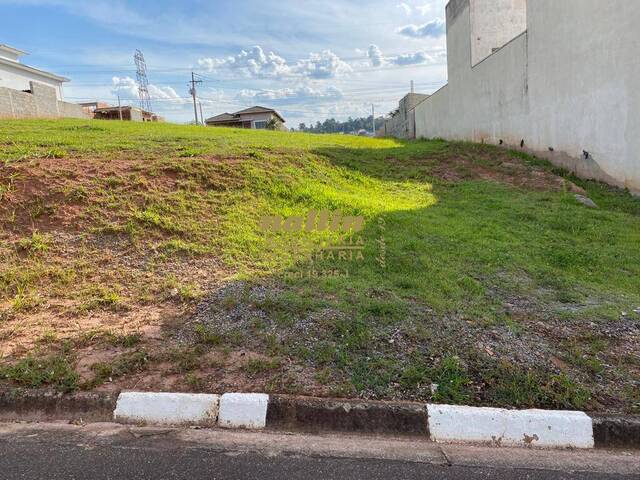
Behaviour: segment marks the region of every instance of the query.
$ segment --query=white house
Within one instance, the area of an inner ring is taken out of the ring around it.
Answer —
[[[20,58],[27,53],[6,45],[0,44],[0,86],[19,91],[26,91],[30,90],[30,82],[36,82],[46,85],[55,89],[57,100],[63,100],[63,91],[62,87],[63,83],[70,81],[67,78],[60,76],[31,67],[20,62]]]
[[[233,113],[225,113],[206,119],[205,124],[209,126],[230,127],[250,129],[266,129],[270,123],[274,121],[278,123],[280,130],[285,122],[285,120],[278,112],[273,109],[259,106],[255,106]]]

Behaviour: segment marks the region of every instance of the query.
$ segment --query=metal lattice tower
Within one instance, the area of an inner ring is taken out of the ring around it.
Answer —
[[[146,65],[143,53],[139,50],[135,50],[134,59],[137,68],[136,72],[139,96],[140,106],[141,109],[148,112],[153,112],[148,88],[149,83],[146,71]]]

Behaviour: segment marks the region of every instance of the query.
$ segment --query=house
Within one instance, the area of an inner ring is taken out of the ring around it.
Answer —
[[[25,91],[30,90],[30,82],[33,81],[52,87],[55,91],[57,100],[63,100],[63,93],[62,86],[64,82],[69,82],[68,78],[60,76],[31,67],[21,63],[20,58],[28,53],[0,43],[0,86],[20,91]]]
[[[584,178],[593,178],[640,193],[640,63],[637,58],[640,45],[640,2],[624,0],[599,1],[588,0],[450,0],[446,9],[448,83],[415,107],[415,126],[418,138],[439,138],[490,143],[533,153]]]
[[[80,105],[64,102],[62,85],[70,79],[23,64],[19,59],[27,53],[9,46],[0,44],[0,117],[17,118],[46,118],[67,117],[86,118],[86,114]]]
[[[132,106],[108,106],[104,107],[98,107],[93,109],[93,119],[112,120],[118,120],[140,122],[163,122],[164,118],[157,115],[151,112],[148,112]]]
[[[79,103],[83,109],[89,116],[93,118],[95,110],[99,108],[107,108],[112,106],[105,102],[94,101],[92,102],[83,102]]]
[[[255,106],[233,113],[224,113],[205,120],[207,126],[242,128],[249,129],[266,129],[270,123],[274,122],[279,125],[278,129],[282,128],[282,124],[285,124],[285,119],[276,111],[272,109],[259,106]]]

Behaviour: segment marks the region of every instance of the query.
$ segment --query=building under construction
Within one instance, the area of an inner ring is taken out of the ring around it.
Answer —
[[[146,111],[139,108],[128,106],[110,106],[108,107],[96,108],[93,112],[95,119],[110,120],[118,120],[140,122],[160,122],[164,121],[164,118],[151,112]]]

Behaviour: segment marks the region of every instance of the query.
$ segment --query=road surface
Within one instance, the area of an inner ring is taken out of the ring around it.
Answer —
[[[640,479],[640,451],[558,451],[439,445],[416,438],[402,438],[241,432],[235,431],[132,427],[106,423],[81,426],[62,424],[0,424],[0,476],[2,480],[25,479],[51,480],[68,479],[187,479],[191,480],[238,479],[302,479],[306,480],[355,479],[422,479],[502,479],[507,480],[532,479]]]

